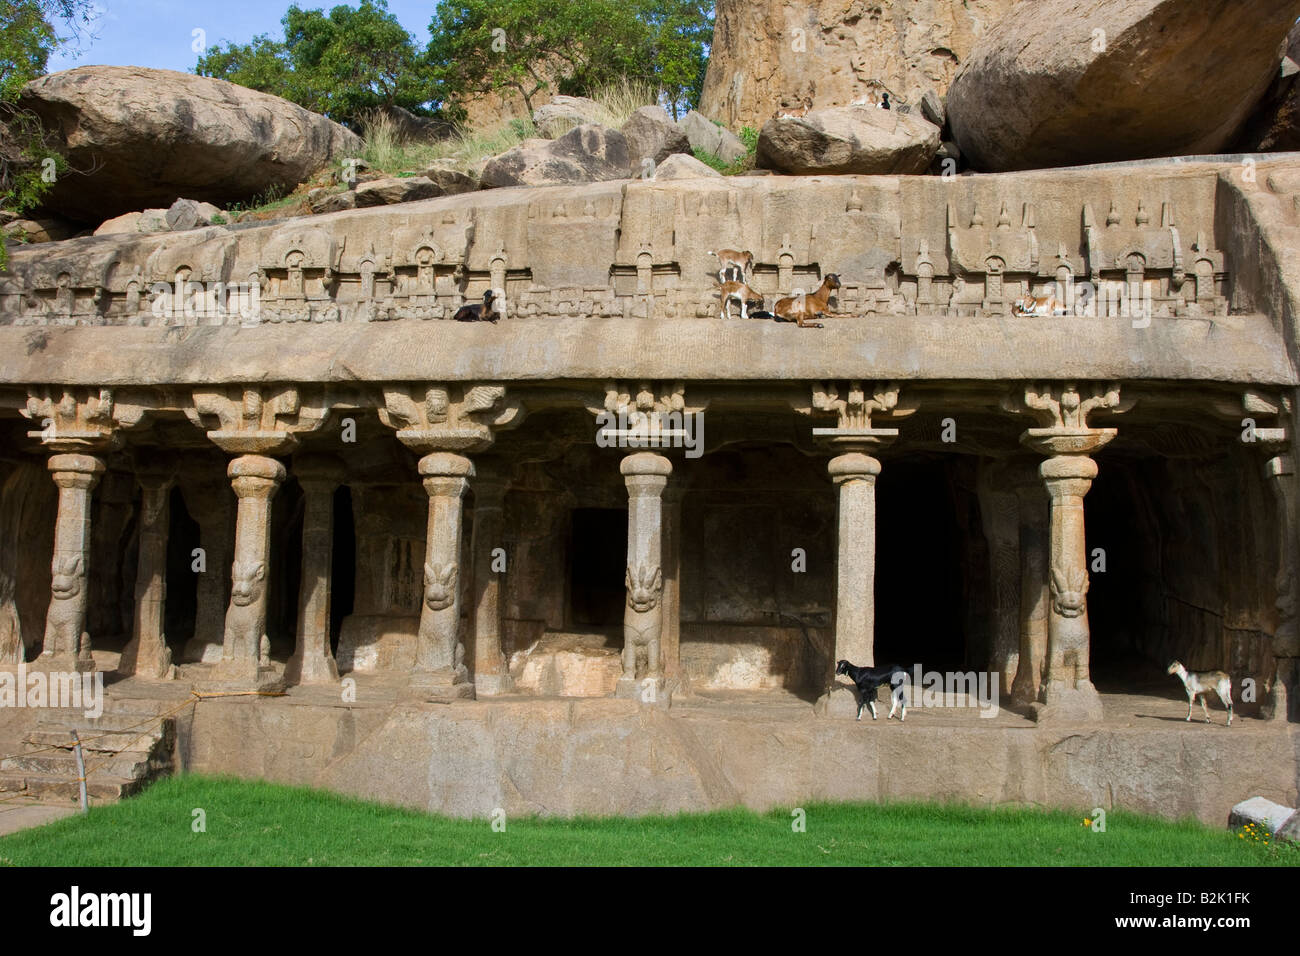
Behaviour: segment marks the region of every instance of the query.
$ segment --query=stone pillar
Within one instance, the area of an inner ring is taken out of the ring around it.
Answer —
[[[175,475],[169,468],[149,469],[137,469],[137,479],[142,489],[134,617],[132,635],[121,656],[118,669],[120,673],[151,679],[174,679],[175,671],[165,635],[165,615],[167,555],[170,510],[169,503]]]
[[[819,703],[818,711],[829,716],[854,716],[857,710],[856,695],[850,687],[835,680],[833,670],[839,660],[848,660],[856,666],[874,666],[874,578],[876,551],[875,540],[875,484],[882,465],[877,459],[859,451],[848,451],[830,460],[828,471],[838,490],[838,509],[834,661],[828,662],[833,674],[828,679],[829,692]]]
[[[493,550],[504,547],[504,499],[508,486],[505,480],[494,474],[484,474],[481,468],[474,481],[474,507],[471,537],[471,549],[473,556],[473,655],[475,695],[480,697],[501,694],[513,689],[513,683],[502,650],[501,608],[504,573],[494,566]]]
[[[464,661],[464,648],[459,635],[461,608],[460,566],[462,538],[462,500],[468,488],[468,479],[475,474],[470,458],[450,452],[434,452],[421,458],[418,466],[429,501],[424,572],[424,599],[421,610],[412,687],[416,692],[456,696],[472,696],[473,690]]]
[[[1290,453],[1283,453],[1270,458],[1266,464],[1266,473],[1276,501],[1279,565],[1276,579],[1278,622],[1273,638],[1273,651],[1276,663],[1276,672],[1269,697],[1261,708],[1268,719],[1282,722],[1300,717],[1300,631],[1297,627],[1296,612],[1296,573],[1300,565],[1297,561],[1297,516],[1295,463]]]
[[[624,457],[620,465],[629,496],[627,566],[625,576],[627,591],[624,625],[623,673],[616,686],[616,697],[638,697],[647,702],[658,702],[664,689],[661,644],[663,625],[662,495],[672,470],[672,464],[666,457],[649,452],[637,452]]]
[[[662,498],[663,517],[662,544],[664,570],[662,603],[663,607],[663,620],[661,642],[661,654],[665,678],[669,681],[681,681],[680,652],[681,597],[681,521],[683,490],[679,485],[666,488]]]
[[[304,495],[303,550],[295,650],[286,665],[284,679],[288,685],[335,682],[340,678],[331,648],[330,635],[334,519],[334,493],[345,474],[342,464],[331,456],[295,456],[292,468]]]
[[[211,664],[220,662],[224,640],[224,613],[228,600],[229,575],[225,571],[232,565],[231,532],[235,518],[228,486],[219,480],[206,481],[193,489],[195,493],[186,497],[186,504],[199,528],[199,541],[204,557],[203,571],[194,571],[194,557],[190,557],[191,572],[197,574],[195,632],[183,651],[185,659]]]
[[[51,600],[46,620],[43,649],[37,664],[48,669],[94,671],[90,637],[85,631],[91,535],[91,493],[106,469],[103,459],[87,454],[54,454],[49,460],[48,466],[59,492],[52,567]]]
[[[1050,596],[1048,581],[1048,501],[1042,481],[1036,478],[1032,481],[1018,483],[1015,489],[1019,507],[1020,590],[1019,619],[1020,653],[1011,692],[1012,700],[1028,705],[1039,700],[1048,643]]]
[[[1089,678],[1090,635],[1085,598],[1089,587],[1083,499],[1097,473],[1097,464],[1085,455],[1057,455],[1047,459],[1040,467],[1050,501],[1049,540],[1049,581],[1051,601],[1048,623],[1048,652],[1043,676],[1040,700],[1046,706],[1042,716],[1075,720],[1102,720],[1101,700]]]
[[[214,670],[214,681],[232,685],[230,689],[271,690],[280,687],[269,661],[269,639],[266,634],[267,593],[270,553],[270,516],[271,500],[285,476],[285,468],[276,459],[256,454],[244,454],[230,462],[227,473],[238,500],[230,603],[226,612],[222,658]]]

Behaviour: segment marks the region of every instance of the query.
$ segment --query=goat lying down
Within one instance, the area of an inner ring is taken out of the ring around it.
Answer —
[[[1037,296],[1027,295],[1015,301],[1012,307],[1013,315],[1020,317],[1041,317],[1066,315],[1066,308],[1058,302],[1054,293],[1049,293],[1043,296]]]
[[[482,304],[468,304],[461,307],[453,316],[454,320],[463,322],[488,321],[494,323],[501,317],[494,305],[495,293],[491,290],[484,292],[484,299]]]

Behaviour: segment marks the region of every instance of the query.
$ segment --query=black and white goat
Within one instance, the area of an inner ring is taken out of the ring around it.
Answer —
[[[1187,721],[1191,720],[1193,705],[1196,697],[1200,696],[1205,722],[1211,722],[1205,700],[1209,691],[1213,690],[1227,709],[1227,726],[1231,725],[1233,714],[1230,676],[1223,671],[1189,672],[1181,662],[1173,661],[1167,669],[1167,673],[1178,676],[1184,685],[1189,699]]]
[[[900,666],[893,664],[881,667],[859,667],[852,664],[847,660],[839,660],[834,674],[848,676],[856,685],[859,695],[859,701],[856,719],[860,721],[864,705],[870,709],[873,720],[877,719],[875,700],[877,689],[883,684],[889,684],[891,688],[891,709],[887,718],[892,720],[895,710],[901,707],[900,722],[905,721],[906,705],[904,685],[908,677],[908,672]]]
[[[488,290],[484,294],[483,304],[468,304],[461,307],[453,316],[454,320],[464,322],[485,321],[496,323],[500,316],[493,303],[496,296],[492,290]]]

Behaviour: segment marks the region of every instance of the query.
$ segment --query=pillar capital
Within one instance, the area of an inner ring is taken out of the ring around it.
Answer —
[[[29,432],[28,437],[39,438],[43,445],[55,453],[98,452],[111,450],[121,446],[121,428],[137,425],[147,409],[137,404],[118,402],[111,388],[63,387],[29,388],[26,404],[20,411],[23,416],[41,425],[41,430]]]
[[[828,465],[828,471],[835,484],[861,480],[874,482],[881,470],[881,462],[877,459],[858,451],[851,451],[832,458]]]
[[[241,499],[246,498],[269,499],[286,477],[286,470],[282,464],[274,459],[260,455],[251,454],[238,457],[232,460],[226,470],[235,494]]]
[[[49,458],[47,466],[57,486],[61,488],[92,490],[106,470],[105,462],[100,458],[87,454],[62,453],[53,455]]]
[[[520,401],[508,397],[505,385],[487,384],[442,385],[438,384],[405,384],[387,386],[383,389],[384,405],[377,412],[384,425],[395,430],[400,441],[410,449],[426,455],[438,452],[482,452],[493,444],[496,431],[516,427],[522,422],[524,415]]]
[[[324,399],[304,400],[298,388],[291,386],[224,386],[194,390],[191,403],[184,411],[193,424],[205,430],[209,439],[227,454],[267,456],[287,453],[297,446],[298,434],[321,428],[330,409]]]

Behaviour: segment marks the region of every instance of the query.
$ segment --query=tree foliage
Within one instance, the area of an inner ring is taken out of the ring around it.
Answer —
[[[712,27],[712,3],[701,0],[440,0],[430,25],[429,58],[438,65],[447,88],[461,94],[513,91],[521,96],[531,111],[545,94],[580,94],[624,80],[653,87],[674,111],[699,99]]]
[[[429,113],[439,106],[443,91],[424,51],[387,8],[386,0],[362,0],[355,8],[340,4],[328,11],[290,6],[282,21],[284,37],[281,41],[262,34],[245,44],[217,44],[199,60],[195,71],[200,75],[215,77],[285,98],[341,122],[356,125],[367,110],[397,106],[419,113]]]
[[[50,54],[66,38],[59,35],[58,25],[75,37],[90,23],[93,12],[91,0],[0,0],[0,208],[20,215],[35,207],[50,184],[45,171],[67,169],[64,160],[46,146],[41,128],[35,118],[18,109],[17,102],[21,86],[45,73]],[[7,264],[7,252],[0,241],[0,270]]]

